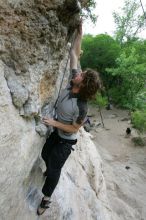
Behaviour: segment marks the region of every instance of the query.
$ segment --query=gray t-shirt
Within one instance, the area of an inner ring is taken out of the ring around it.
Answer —
[[[87,112],[87,101],[84,101],[80,99],[78,94],[74,94],[71,92],[71,88],[70,86],[66,86],[68,87],[66,88],[62,91],[58,100],[56,112],[57,114],[57,120],[65,124],[69,124],[70,125],[74,123],[81,124],[84,120],[86,116]],[[58,132],[59,136],[65,139],[74,140],[77,138],[77,133],[72,133],[66,132],[60,129],[58,129]],[[71,71],[73,77],[76,75],[77,71],[75,69]]]

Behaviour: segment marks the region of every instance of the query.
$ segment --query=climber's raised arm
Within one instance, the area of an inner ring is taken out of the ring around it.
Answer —
[[[70,56],[70,67],[71,71],[73,69],[78,69],[78,61],[81,53],[81,49],[82,35],[82,23],[80,23],[77,29],[75,34],[75,38],[71,49]]]

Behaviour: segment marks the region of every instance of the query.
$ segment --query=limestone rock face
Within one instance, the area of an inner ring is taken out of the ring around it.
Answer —
[[[52,115],[52,108],[59,90],[61,80],[68,65],[67,61],[69,48],[73,33],[79,19],[79,15],[73,8],[72,0],[65,1],[53,0],[1,0],[0,3],[0,125],[0,188],[0,220],[31,220],[36,219],[36,209],[41,197],[41,188],[43,183],[42,170],[42,161],[40,157],[40,152],[45,140],[44,136],[51,131],[41,123],[39,115]],[[87,220],[96,219],[108,220],[112,219],[111,212],[107,202],[105,184],[101,168],[101,160],[93,144],[88,136],[83,131],[80,135],[79,143],[75,150],[63,169],[61,179],[52,199],[53,201],[50,212],[45,214],[42,219],[57,219],[78,220],[83,218]],[[65,75],[65,80],[67,83],[67,75]],[[74,13],[70,14],[71,9]]]
[[[21,109],[21,114],[27,117],[37,115],[43,105],[49,102],[54,93],[56,81],[60,63],[63,59],[66,49],[67,40],[70,40],[70,30],[73,30],[76,20],[70,16],[66,24],[64,19],[70,12],[66,12],[66,16],[63,14],[64,2],[62,1],[41,1],[37,0],[33,1],[12,1],[1,1],[0,6],[0,57],[7,67],[5,71],[5,76],[7,80],[10,91],[12,95],[13,103],[17,108]],[[71,24],[72,19],[75,22]],[[21,108],[23,108],[23,112]]]
[[[4,67],[0,61],[0,64],[0,110],[0,124],[1,122],[0,131],[0,184],[1,188],[0,197],[1,197],[0,204],[1,209],[0,212],[0,219],[16,219],[11,217],[16,216],[19,211],[19,203],[21,199],[23,187],[23,182],[28,175],[35,161],[38,156],[39,151],[43,141],[40,137],[35,130],[35,123],[34,119],[27,121],[19,115],[19,111],[13,105],[11,96],[10,91],[8,87],[7,82],[4,76]]]

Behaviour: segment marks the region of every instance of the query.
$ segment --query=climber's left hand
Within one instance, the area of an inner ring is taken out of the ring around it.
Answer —
[[[44,117],[43,116],[42,121],[45,125],[49,125],[55,127],[56,123],[56,121],[55,120],[51,118]]]

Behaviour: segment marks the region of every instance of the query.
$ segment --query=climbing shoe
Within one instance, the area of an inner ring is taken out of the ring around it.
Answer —
[[[44,200],[44,197],[43,197],[41,202],[39,206],[38,207],[37,211],[37,215],[42,215],[46,210],[47,209],[49,208],[49,204],[52,202],[49,200]]]
[[[47,177],[47,169],[43,174],[44,177]]]

